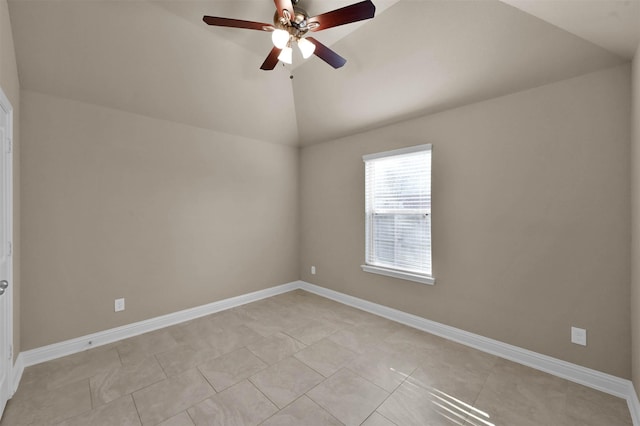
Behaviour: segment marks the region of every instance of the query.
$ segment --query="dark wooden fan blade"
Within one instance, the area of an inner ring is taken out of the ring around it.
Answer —
[[[370,0],[367,0],[325,13],[308,19],[308,25],[312,27],[311,31],[317,31],[359,21],[373,18],[375,14],[375,6]],[[312,23],[317,23],[314,29]]]
[[[335,52],[315,39],[311,37],[306,37],[307,40],[313,43],[316,47],[314,52],[314,56],[315,55],[336,69],[342,67],[346,63],[346,59],[343,58]]]
[[[291,0],[274,0],[274,2],[276,6],[278,14],[278,16],[283,17],[283,10],[287,10],[289,14],[289,18],[294,16],[294,9]]]
[[[256,30],[269,31],[273,30],[273,25],[265,23],[225,18],[220,17],[204,16],[203,21],[209,25],[218,26],[228,27],[249,29]]]
[[[281,49],[274,47],[269,54],[265,60],[260,68],[260,69],[265,70],[273,70],[277,64],[278,62],[278,57],[281,51]]]

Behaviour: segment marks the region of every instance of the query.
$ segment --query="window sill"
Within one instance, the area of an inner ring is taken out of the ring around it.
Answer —
[[[418,282],[423,284],[434,285],[435,283],[435,278],[396,270],[389,269],[381,267],[369,265],[361,265],[362,270],[366,272],[378,274],[392,277],[411,281]]]

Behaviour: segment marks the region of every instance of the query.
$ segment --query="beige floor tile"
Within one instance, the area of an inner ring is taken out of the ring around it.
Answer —
[[[279,298],[275,297],[271,297],[240,306],[238,309],[242,314],[254,319],[259,316],[265,314],[270,314],[281,311],[288,303],[283,304]]]
[[[346,324],[341,324],[337,321],[331,321],[320,319],[311,319],[297,325],[293,328],[289,330],[285,333],[308,345],[310,345],[326,337],[347,326]]]
[[[91,410],[91,399],[88,379],[84,379],[77,382],[64,385],[53,390],[39,392],[35,394],[19,390],[7,404],[2,419],[2,426],[45,425],[52,425]]]
[[[320,297],[306,291],[298,289],[291,291],[287,292],[271,297],[272,300],[276,301],[285,305],[296,305],[300,304],[313,297]]]
[[[426,425],[435,426],[466,425],[465,420],[468,416],[468,407],[451,398],[427,390],[419,386],[404,382],[377,410],[380,414],[392,422],[400,426],[411,425],[419,426]]]
[[[18,392],[25,393],[35,393],[47,390],[47,379],[53,370],[49,368],[43,368],[54,361],[47,362],[27,367],[24,370],[19,385]]]
[[[205,317],[202,317],[182,323],[170,328],[169,332],[178,345],[187,346],[197,349],[209,349],[211,348],[207,340],[203,339],[203,336],[206,336],[212,333],[217,333],[220,328],[211,321]]]
[[[512,401],[505,401],[505,405],[500,403],[502,396],[496,392],[488,389],[483,389],[478,399],[474,405],[474,409],[486,414],[487,421],[496,426],[506,425],[537,426],[544,425],[553,426],[557,425],[570,426],[579,426],[569,423],[565,411],[545,412],[543,408],[538,407],[524,403],[515,403]]]
[[[266,368],[268,365],[257,357],[246,348],[241,348],[234,351],[203,363],[198,367],[201,372],[215,389],[219,392],[253,375]]]
[[[444,341],[440,346],[438,351],[441,355],[442,359],[447,361],[456,366],[456,368],[465,370],[468,372],[474,371],[489,372],[495,367],[500,359],[495,356],[475,349],[452,341]]]
[[[167,378],[154,356],[147,358],[140,362],[133,364],[127,364],[94,376],[90,378],[90,383],[92,399],[94,408],[108,403],[121,397],[160,381]]]
[[[272,316],[286,307],[275,298],[269,298],[243,305],[236,308],[239,314],[251,321],[260,320]]]
[[[364,423],[362,423],[362,426],[397,426],[397,425],[378,413],[374,412],[368,417]]]
[[[399,331],[406,330],[411,330],[412,328],[388,319],[372,315],[366,321],[357,324],[358,329],[365,330],[370,330],[384,336],[385,338]]]
[[[278,412],[261,424],[261,426],[341,426],[344,424],[338,420],[307,397],[302,395],[301,397],[285,408]]]
[[[353,325],[366,324],[380,317],[352,307],[335,302],[330,308],[329,311],[328,318],[341,318],[339,319]]]
[[[218,356],[226,354],[261,339],[263,337],[245,325],[237,325],[239,326],[228,327],[216,329],[208,334],[200,336],[200,339],[216,351]]]
[[[291,337],[283,333],[276,333],[275,335],[261,339],[254,343],[247,346],[249,350],[261,359],[268,364],[273,364],[305,348],[306,345]]]
[[[476,400],[488,377],[498,360],[497,357],[454,343],[446,342],[441,345],[438,351],[434,351],[432,356],[423,358],[421,362],[408,379],[411,383],[419,385],[428,390],[437,390],[470,404]]]
[[[197,426],[205,425],[216,426],[246,426],[257,425],[278,411],[277,407],[249,382],[245,380],[212,397],[207,399],[188,409],[188,413]]]
[[[132,393],[140,416],[144,425],[150,424],[154,425],[175,415],[214,394],[215,392],[202,375],[196,369],[192,369],[178,375],[166,379],[139,391]]]
[[[23,389],[32,389],[36,392],[43,390],[50,390],[91,377],[93,375],[108,371],[121,365],[120,359],[117,352],[112,345],[108,348],[99,347],[30,367],[26,369],[20,384]]]
[[[222,352],[227,353],[238,348],[243,347],[262,338],[262,336],[245,325],[239,325],[237,326],[230,326],[222,328],[222,332],[214,334],[208,340],[210,345],[215,348],[219,347],[223,348]]]
[[[395,350],[414,355],[417,361],[425,358],[429,358],[442,349],[442,345],[448,341],[443,338],[409,327],[403,327],[386,336],[384,340],[386,344],[391,345]]]
[[[362,328],[358,326],[352,326],[338,331],[329,336],[328,339],[345,347],[356,353],[363,354],[368,352],[383,342],[388,333],[385,331],[377,332],[376,330],[369,327]]]
[[[218,356],[220,351],[208,347],[200,348],[195,348],[190,345],[185,344],[181,344],[164,352],[156,354],[156,358],[167,376],[173,376],[181,373],[185,371],[196,367]]]
[[[330,310],[332,305],[315,300],[309,300],[302,298],[300,300],[289,305],[290,309],[298,316],[305,317],[309,319],[332,319],[336,318],[334,313]],[[350,322],[345,324],[350,325]]]
[[[360,356],[348,364],[347,367],[359,375],[384,389],[388,392],[395,390],[416,368],[416,363],[408,360],[398,355],[377,349],[372,350]]]
[[[342,369],[308,392],[307,396],[346,425],[359,425],[389,396],[387,392],[347,369]]]
[[[280,332],[294,328],[307,320],[306,316],[298,309],[290,307],[278,307],[277,309],[265,311],[260,310],[254,311],[248,314],[252,319],[244,324],[264,337],[268,337]]]
[[[248,425],[336,425],[390,426],[412,425],[509,426],[632,426],[626,401],[475,350],[304,291],[298,290],[227,310],[153,332],[26,368],[16,395],[9,401],[0,426],[115,425],[193,426],[197,424]]]
[[[244,325],[239,325],[219,328],[212,320],[202,319],[200,321],[183,328],[182,342],[196,349],[210,349],[215,356],[219,356],[228,353],[245,346],[262,338],[258,333]]]
[[[440,371],[437,367],[429,367],[423,366],[416,368],[410,377],[405,382],[419,386],[428,391],[437,391],[468,404],[473,404],[481,391],[483,385],[483,381],[478,381],[474,376],[469,376],[469,380],[465,380],[464,374],[456,373],[452,376],[448,376],[447,372],[450,371],[446,368]]]
[[[322,381],[324,377],[310,368],[300,361],[293,357],[289,357],[252,376],[249,380],[273,402],[280,408],[283,408]]]
[[[86,426],[90,425],[111,426],[139,426],[141,423],[134,403],[131,395],[126,395],[107,404],[80,415],[67,420],[57,426]]]
[[[176,341],[169,330],[159,330],[153,332],[147,333],[124,340],[116,346],[122,363],[125,364],[134,364],[139,362],[150,356],[166,351],[177,345]]]
[[[259,334],[264,337],[268,337],[284,331],[287,326],[278,320],[272,320],[268,318],[265,318],[260,320],[254,320],[248,321],[245,325]]]
[[[234,327],[243,325],[251,319],[242,313],[238,308],[234,308],[223,311],[204,317],[204,318],[212,323],[215,327],[220,328]]]
[[[516,420],[526,424],[562,424],[566,422],[566,411],[567,393],[569,382],[559,378],[519,364],[504,360],[499,360],[491,373],[488,377],[474,404],[476,408],[488,414],[495,419],[495,424],[507,424]]]
[[[357,358],[358,354],[328,339],[324,339],[296,353],[294,356],[318,372],[326,377],[330,376],[353,360]]]
[[[194,426],[194,424],[187,412],[184,411],[158,424],[157,426]]]
[[[292,306],[303,311],[308,313],[309,316],[316,316],[319,314],[329,314],[335,318],[339,318],[340,316],[336,314],[337,310],[344,308],[351,309],[345,305],[323,297],[309,293],[306,293],[310,296],[305,296],[292,303]],[[350,321],[348,324],[352,324]]]
[[[626,400],[609,395],[575,383],[569,383],[568,386],[566,406],[567,415],[577,424],[581,424],[586,426],[609,425],[632,425],[632,421]]]

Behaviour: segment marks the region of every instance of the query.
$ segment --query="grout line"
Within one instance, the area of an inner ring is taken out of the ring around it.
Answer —
[[[299,281],[299,288],[342,304],[416,329],[469,347],[552,375],[629,401],[637,398],[635,392],[631,392],[630,381],[625,379],[565,361],[476,334],[382,305],[302,281]]]
[[[289,334],[287,331],[281,330],[280,332],[285,335],[293,339],[303,345],[304,347],[303,349],[311,345],[309,345],[303,342],[299,339]],[[296,352],[298,352],[297,350]]]
[[[297,357],[296,358],[294,353],[291,357],[295,358],[297,360],[307,367],[308,368],[320,375],[323,379],[322,382],[318,383],[318,385],[328,378],[323,374],[315,369],[311,366],[309,365],[303,360]],[[299,351],[300,352],[295,352],[297,353],[301,352]]]
[[[288,407],[303,396],[309,398],[312,402],[320,407],[326,412],[335,418],[328,409],[322,406],[308,395],[309,392],[321,385],[342,370],[347,370],[353,374],[387,393],[387,395],[381,403],[366,417],[368,418],[375,413],[387,419],[377,411],[401,386],[407,382],[409,378],[416,372],[420,365],[419,364],[410,371],[412,372],[403,376],[405,376],[402,380],[392,391],[388,391],[355,371],[349,366],[356,360],[359,358],[367,355],[366,353],[362,354],[354,351],[347,347],[328,338],[339,331],[349,328],[358,327],[364,323],[355,323],[335,331],[329,335],[322,338],[309,345],[306,344],[282,329],[278,332],[301,343],[303,347],[293,353],[289,354],[284,358],[294,358],[302,363],[313,371],[317,373],[322,377],[321,381],[306,392],[305,392],[281,409],[277,404],[273,401],[250,379],[260,372],[258,372],[247,378],[243,379],[248,381],[254,387],[268,400],[276,407],[277,411],[268,418],[271,418],[284,409]],[[339,368],[332,374],[326,377],[312,367],[308,365],[303,360],[296,357],[295,355],[306,349],[310,348],[317,343],[321,342],[323,340],[327,340],[352,353],[355,355],[355,359],[345,364]],[[201,376],[202,376],[212,389],[214,393],[197,402],[190,407],[191,408],[205,400],[213,397],[219,393],[199,368],[205,362],[217,359],[221,357],[229,354],[237,350],[244,348],[267,365],[261,371],[275,364],[269,364],[249,349],[248,350],[249,342],[243,346],[238,347],[224,354],[221,354],[214,358],[210,358],[200,363],[200,365],[195,365],[195,368]],[[140,389],[133,391],[128,394],[134,402],[138,417],[141,422],[141,417],[133,394],[163,381],[169,380],[171,377],[168,376],[164,368],[157,358],[158,353],[152,353],[151,355],[153,358],[159,365],[165,376],[165,378],[154,383],[148,385]],[[474,405],[478,400],[480,395],[485,388],[489,377],[495,372],[498,365],[497,361],[491,368],[489,372],[486,376],[475,398],[471,404]],[[92,411],[99,407],[94,406],[95,402],[91,390],[91,379],[94,375],[84,379],[88,381],[91,406],[91,411]],[[116,345],[113,349],[115,349],[118,356],[119,363],[121,368],[125,366],[122,362],[122,357]],[[360,310],[366,312],[362,309],[355,306],[347,305],[337,301],[334,302],[337,303],[342,304],[350,309]],[[430,335],[438,335],[429,331],[413,327],[417,330]],[[273,309],[287,308],[287,305],[280,303],[279,306],[274,306]],[[412,327],[413,326],[391,319],[390,320],[408,327]],[[274,333],[266,337],[262,336],[260,340],[272,338],[276,333]],[[187,411],[187,414],[193,423],[195,422],[192,416],[188,412],[188,408],[183,411]],[[385,338],[372,347],[378,346],[382,343],[386,342],[386,336]],[[325,296],[318,294],[315,295],[328,300],[332,300]],[[489,353],[483,350],[470,346],[475,350],[486,353]],[[305,293],[314,294],[314,293],[304,289],[300,289],[300,291],[305,291]],[[243,380],[230,386],[222,391],[226,390],[236,385]],[[386,318],[376,313],[368,312],[382,318]],[[322,320],[313,316],[313,321],[320,321]],[[544,372],[543,370],[533,367],[536,371]],[[501,355],[495,355],[500,359],[509,359],[499,356]],[[556,377],[563,378],[551,373],[547,373]],[[422,386],[418,383],[417,385],[424,389],[429,390]],[[250,329],[252,328],[245,326],[245,321],[241,324]],[[260,299],[264,301],[269,299]],[[267,420],[266,418],[263,422]]]
[[[283,410],[294,404],[297,401],[304,396],[306,396],[306,393],[304,393],[281,409],[280,409],[265,419],[260,422],[260,425],[267,421],[278,414]]]
[[[491,375],[493,375],[499,363],[499,360],[494,363],[494,364],[489,372],[485,378],[472,404],[475,407],[477,407],[477,403],[483,390],[484,390],[489,379]]]
[[[269,401],[275,406],[277,410],[274,414],[274,415],[280,411],[281,410],[279,406],[272,400],[252,381],[251,380],[250,376],[249,378],[245,379],[243,380],[245,380],[249,383],[257,390]]]
[[[379,412],[376,410],[378,409],[374,410],[374,413],[376,413],[382,417],[387,420],[394,425],[398,426],[397,425],[397,424]]]
[[[219,394],[218,393],[211,383],[210,384],[206,377],[203,373],[202,373],[198,367],[197,365],[194,369],[197,371],[197,372],[211,388],[213,391],[215,396],[216,395]],[[209,396],[199,401],[198,403],[207,399],[211,397],[212,396]]]
[[[90,400],[91,404],[91,408],[93,409],[98,408],[95,406],[95,402],[93,397],[93,393],[91,387],[91,377],[94,377],[95,375],[88,378],[87,379],[88,383]]]
[[[155,361],[161,369],[164,375],[165,376],[163,380],[166,379],[168,379],[170,376],[165,369],[160,361],[156,356],[160,354],[153,354],[152,356],[155,360]],[[157,383],[161,381],[161,380],[158,381],[154,383]],[[164,351],[167,352],[169,351]]]
[[[133,396],[133,392],[128,395],[130,396],[132,400],[141,425],[143,424],[139,410],[137,406],[137,404],[134,397]]]
[[[214,393],[213,395],[209,395],[202,399],[195,402],[195,403],[170,417],[169,418],[175,417],[176,416],[183,412],[183,411],[188,413],[187,414],[191,420],[193,424],[197,423],[195,421],[188,412],[188,410],[205,401],[218,395],[218,393],[215,389],[208,381],[197,367],[195,369],[204,379],[209,385],[212,389]],[[168,419],[164,419],[163,421],[167,420]]]
[[[188,417],[191,421],[194,426],[196,424],[195,420],[191,415],[188,410],[193,407],[194,406],[190,407],[184,410],[184,411],[187,415]]]
[[[346,366],[341,369],[343,369],[348,370],[360,378],[375,386],[383,391],[388,394],[389,397],[393,392],[394,391],[390,392],[373,382],[365,377],[361,376],[360,374],[356,372],[352,369],[347,366]],[[384,399],[386,400],[388,397]]]
[[[214,396],[223,391],[218,391],[213,384],[200,369],[200,366],[196,364],[195,368],[203,377],[205,380],[214,391],[215,392]],[[218,358],[213,358],[216,359]]]

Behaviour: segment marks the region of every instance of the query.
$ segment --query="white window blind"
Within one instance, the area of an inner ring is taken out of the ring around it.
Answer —
[[[374,272],[411,279],[432,284],[431,245],[431,145],[427,144],[403,149],[363,156],[365,164],[366,263],[362,268],[369,272]]]

